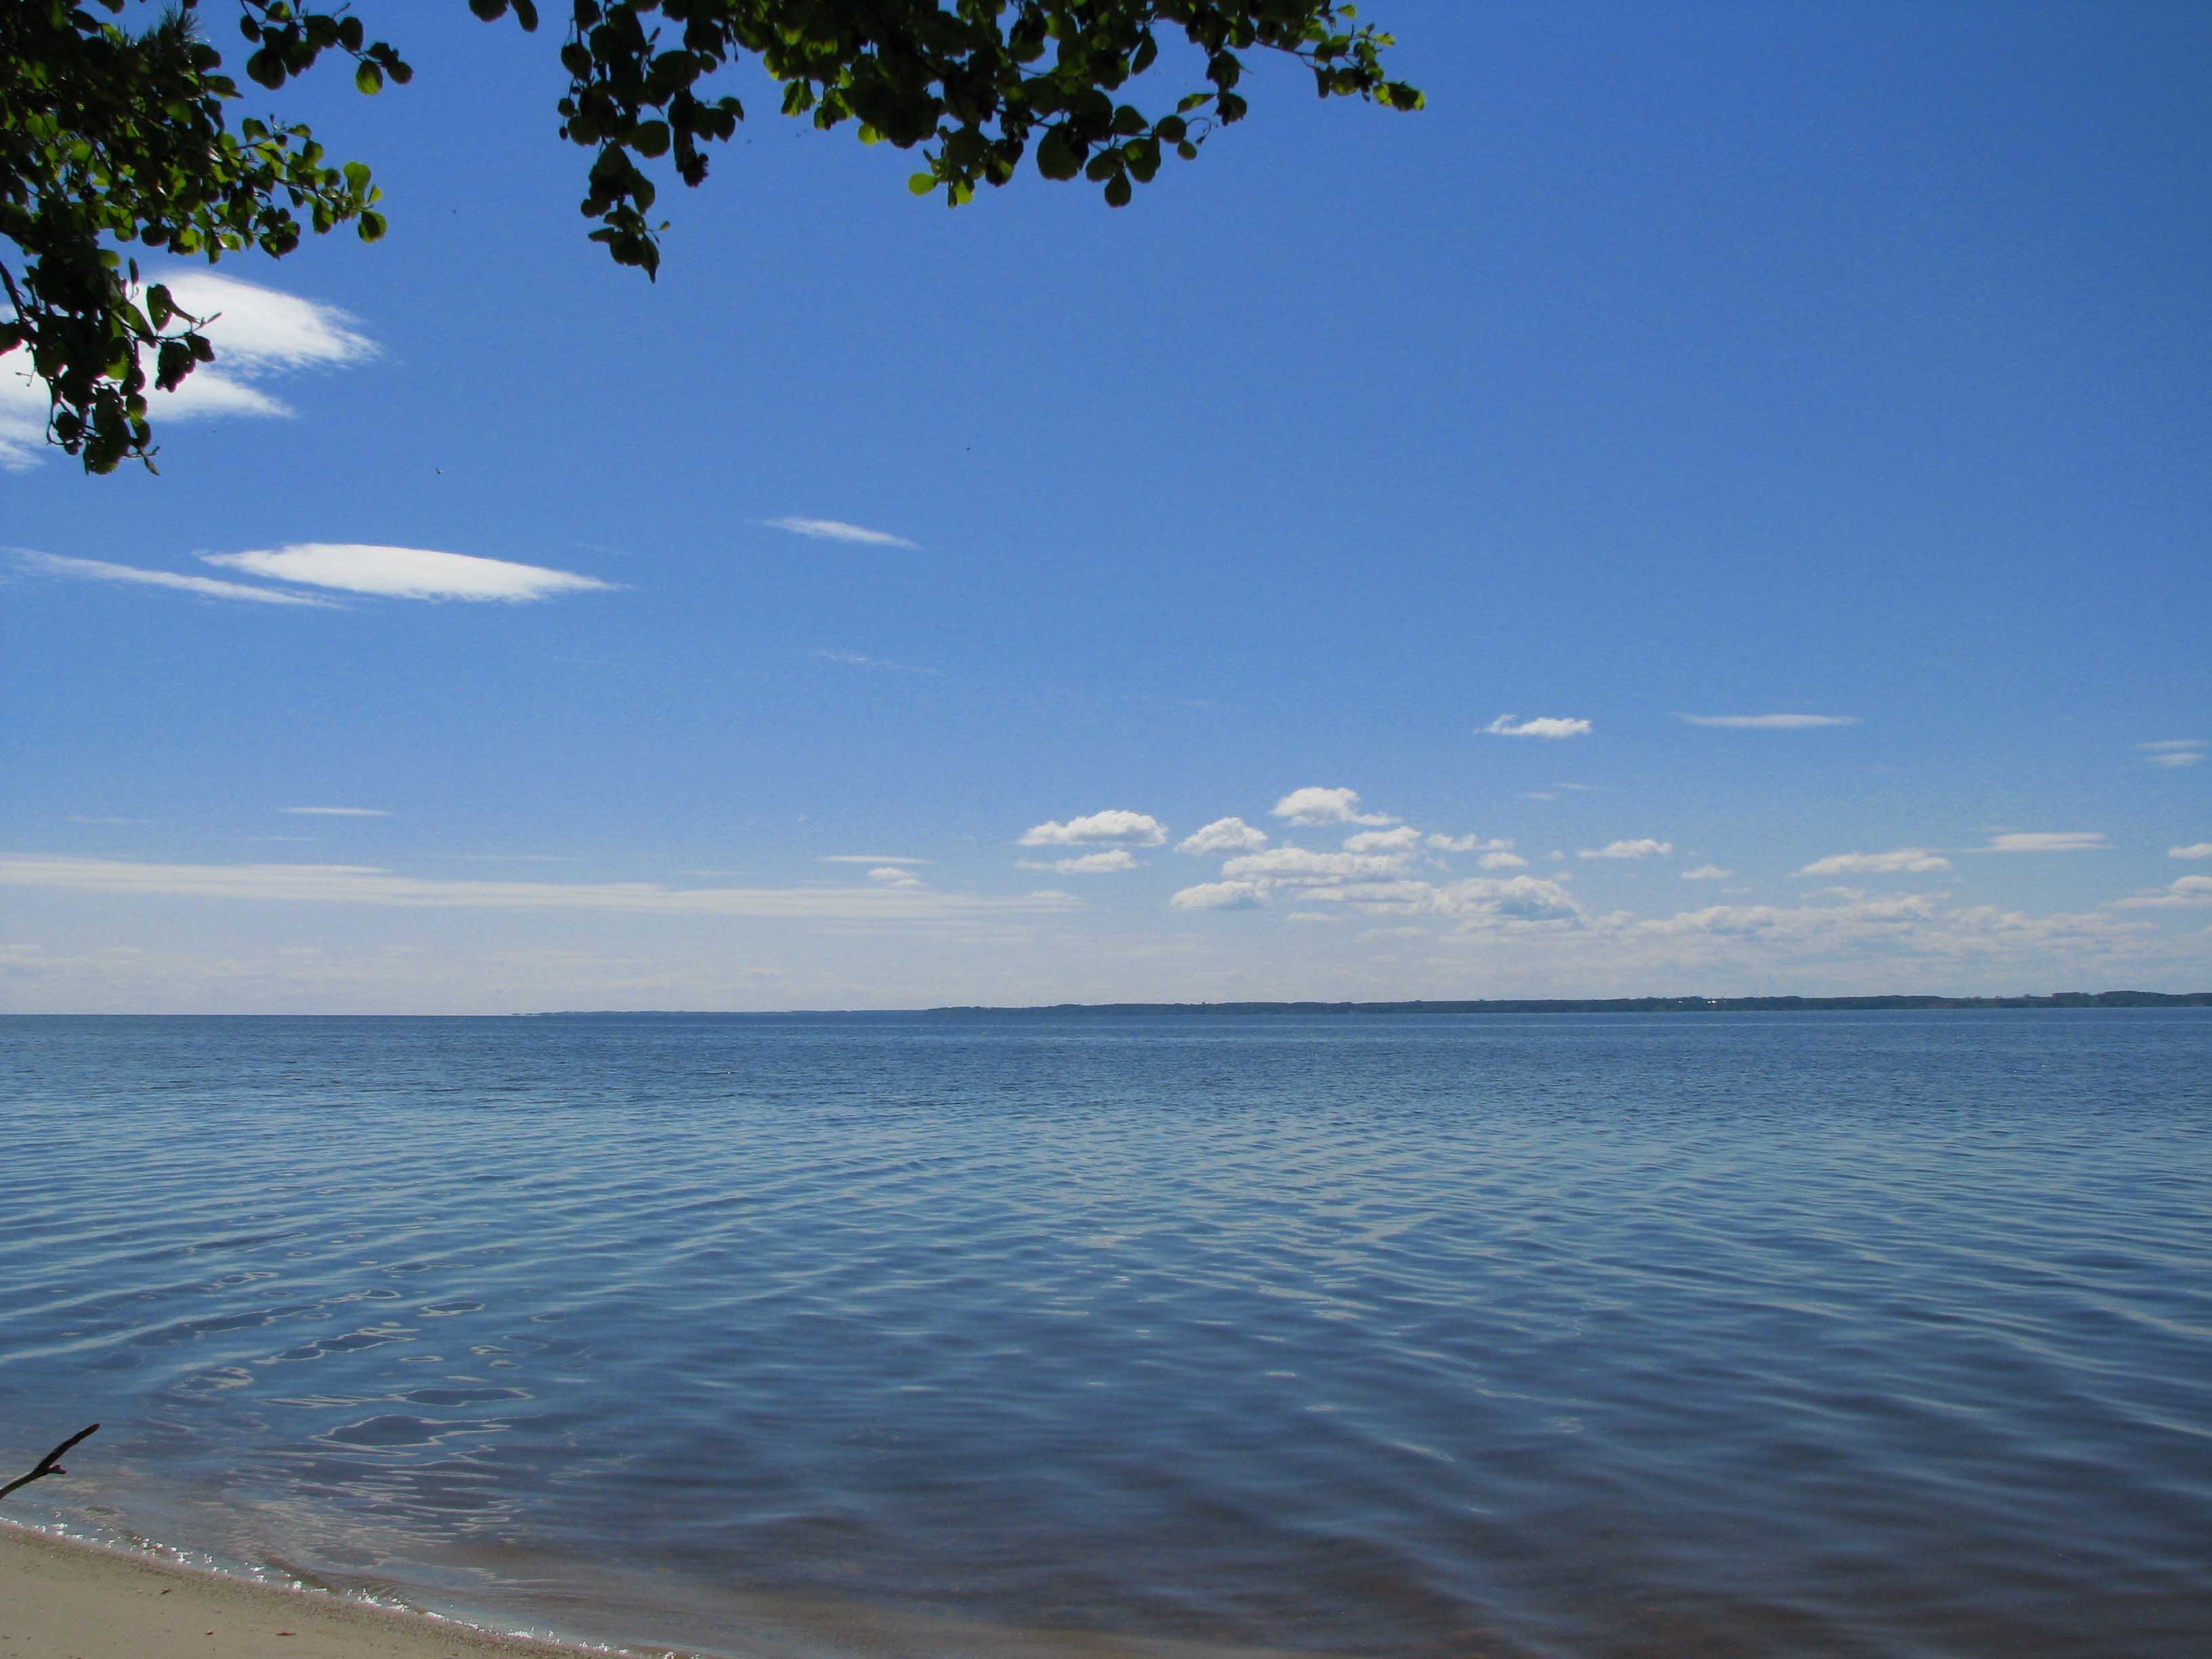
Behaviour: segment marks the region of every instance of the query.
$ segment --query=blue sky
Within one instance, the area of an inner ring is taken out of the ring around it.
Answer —
[[[265,102],[377,168],[392,234],[220,265],[218,362],[161,424],[162,473],[90,479],[25,437],[22,399],[0,396],[0,1009],[340,1012],[925,1006],[946,1002],[2206,987],[2212,982],[2212,123],[2203,115],[2212,13],[2200,5],[1474,6],[1373,0],[1430,107],[1413,117],[1315,99],[1297,73],[1259,66],[1250,117],[1119,210],[1030,174],[955,214],[907,193],[912,158],[785,122],[765,95],[697,192],[669,184],[660,281],[611,266],[575,211],[586,157],[554,137],[557,42],[442,7],[361,7],[416,65],[414,84],[365,100],[333,70]]]

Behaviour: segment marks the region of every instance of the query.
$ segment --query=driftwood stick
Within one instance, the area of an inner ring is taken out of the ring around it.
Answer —
[[[58,1461],[64,1455],[98,1430],[100,1425],[96,1422],[79,1431],[51,1450],[27,1474],[0,1486],[0,1498],[3,1498],[19,1488],[46,1476],[67,1473]]]

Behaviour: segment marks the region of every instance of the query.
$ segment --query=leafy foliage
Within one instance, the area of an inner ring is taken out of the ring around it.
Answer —
[[[664,161],[690,186],[708,175],[707,144],[731,138],[744,112],[737,98],[708,85],[719,70],[750,57],[782,85],[781,112],[828,131],[850,121],[862,140],[921,151],[908,188],[957,206],[1012,179],[1027,155],[1047,179],[1088,179],[1117,208],[1154,177],[1168,153],[1192,160],[1213,131],[1243,118],[1244,56],[1256,50],[1292,56],[1310,69],[1318,94],[1416,110],[1422,94],[1384,74],[1380,54],[1391,42],[1340,0],[572,0],[560,58],[570,82],[557,106],[562,137],[592,153],[582,207],[614,260],[654,274],[660,259],[650,165]],[[349,222],[371,242],[386,230],[369,170],[357,161],[332,167],[307,127],[224,116],[240,91],[198,27],[200,0],[179,0],[150,31],[134,35],[119,23],[125,0],[0,0],[0,233],[21,255],[0,272],[15,317],[0,325],[0,357],[21,348],[52,392],[49,438],[100,473],[130,458],[153,464],[145,358],[158,387],[170,390],[213,354],[203,319],[185,314],[160,283],[141,289],[131,244],[213,259],[250,246],[281,258],[301,239]],[[247,78],[273,91],[331,52],[349,58],[362,93],[410,80],[409,66],[349,13],[304,0],[237,0]],[[1152,108],[1118,100],[1154,66],[1164,42],[1187,49],[1203,67],[1198,87]],[[467,0],[476,16],[538,27],[534,0]]]

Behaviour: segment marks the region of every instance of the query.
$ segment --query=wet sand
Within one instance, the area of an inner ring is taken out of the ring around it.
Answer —
[[[0,1659],[578,1659],[586,1650],[490,1633],[425,1614],[381,1608],[321,1592],[280,1589],[0,1524]]]

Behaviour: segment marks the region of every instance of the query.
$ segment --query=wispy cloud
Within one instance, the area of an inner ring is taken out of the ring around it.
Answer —
[[[1125,847],[1049,861],[1018,860],[1018,867],[1068,874],[1094,875],[1125,872],[1141,867],[1139,861]]]
[[[1975,850],[2002,854],[2036,854],[2108,850],[2107,837],[2103,832],[2015,832],[1994,835],[1985,848]]]
[[[1528,860],[1510,851],[1499,850],[1486,854],[1480,860],[1480,867],[1492,870],[1528,867]]]
[[[1261,908],[1267,902],[1267,890],[1261,884],[1245,881],[1223,881],[1194,885],[1176,891],[1169,901],[1170,908],[1180,909],[1249,909]]]
[[[1591,733],[1592,722],[1587,719],[1562,717],[1535,717],[1518,721],[1513,714],[1500,715],[1480,730],[1480,734],[1510,737],[1528,737],[1550,740],[1562,739]]]
[[[1788,713],[1751,714],[1680,714],[1677,718],[1693,726],[1714,728],[1782,731],[1848,726],[1861,723],[1858,717]]]
[[[2179,769],[2193,766],[2203,761],[2210,745],[2205,739],[2175,739],[2142,743],[2135,745],[2150,764],[2168,769]]]
[[[20,549],[12,550],[23,567],[47,574],[85,580],[135,584],[187,592],[204,597],[262,604],[335,609],[330,600],[201,576],[183,574],[89,559],[70,557]]]
[[[1245,823],[1240,817],[1230,817],[1211,822],[1178,843],[1177,852],[1194,855],[1230,854],[1259,850],[1267,847],[1269,838],[1265,831]]]
[[[1298,827],[1316,827],[1346,823],[1386,827],[1400,821],[1390,814],[1360,811],[1361,797],[1356,790],[1342,787],[1307,787],[1293,791],[1277,802],[1270,814]]]
[[[1167,827],[1150,815],[1123,809],[1109,809],[1065,821],[1050,821],[1034,826],[1019,836],[1018,845],[1041,846],[1094,844],[1151,847],[1159,846],[1166,840]]]
[[[915,549],[919,544],[893,533],[832,520],[798,516],[787,516],[762,521],[765,526],[809,538],[832,540],[850,544]]]
[[[301,544],[275,549],[201,556],[206,562],[279,580],[377,596],[418,599],[519,603],[542,599],[564,593],[608,590],[611,585],[598,579],[551,568],[441,550],[367,544]]]
[[[941,672],[934,668],[911,665],[871,657],[863,653],[817,647],[810,653],[815,659],[843,665],[889,672],[937,676]]]
[[[298,805],[277,809],[286,814],[303,816],[368,818],[389,817],[393,815],[389,810],[343,805]]]
[[[2196,860],[2212,859],[2212,840],[2187,845],[2172,847],[2168,850],[2168,857],[2179,860]]]
[[[824,863],[871,866],[915,866],[929,865],[932,861],[927,859],[898,855],[867,854],[822,855],[817,861]]]
[[[2189,875],[2176,878],[2164,890],[2134,896],[2114,902],[2114,908],[2192,908],[2212,905],[2212,876]]]
[[[1795,873],[1802,876],[1814,877],[1873,873],[1923,873],[1946,871],[1952,867],[1948,860],[1927,848],[1915,847],[1876,853],[1847,853],[1827,856],[1808,864]]]
[[[1584,860],[1640,860],[1656,856],[1671,854],[1674,849],[1673,842],[1645,837],[1614,841],[1597,848],[1581,849],[1577,856]]]
[[[294,412],[258,383],[285,374],[358,362],[375,355],[377,346],[355,327],[356,320],[337,308],[213,273],[187,269],[150,271],[151,280],[165,283],[185,311],[202,317],[218,313],[204,330],[216,347],[216,362],[199,367],[172,393],[149,387],[149,414],[158,428],[163,422],[228,416],[281,417]],[[27,373],[27,352],[0,357],[0,467],[18,471],[34,464],[45,452],[45,426],[50,401],[44,383]]]
[[[1069,895],[1048,892],[1014,897],[995,897],[882,886],[731,887],[672,888],[654,883],[562,883],[415,878],[371,866],[307,864],[195,865],[37,855],[0,855],[0,885],[150,897],[176,896],[409,908],[530,911],[604,911],[651,915],[801,919],[867,923],[985,921],[1061,912],[1076,902]]]
[[[924,879],[903,865],[884,865],[867,869],[866,878],[882,888],[900,889],[916,889],[925,885]]]
[[[1681,878],[1686,880],[1719,880],[1729,878],[1734,873],[1729,870],[1711,863],[1681,872]]]

